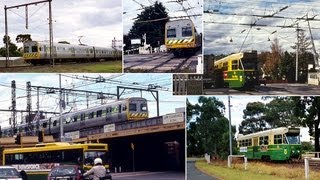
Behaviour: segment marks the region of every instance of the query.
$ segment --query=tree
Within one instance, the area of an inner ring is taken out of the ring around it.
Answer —
[[[18,36],[17,34],[16,41],[18,43],[23,43],[28,41],[32,41],[31,36],[30,34],[19,34]]]
[[[315,63],[313,59],[313,54],[309,52],[311,43],[310,38],[306,37],[306,36],[304,33],[304,31],[300,30],[298,34],[298,41],[292,46],[291,47],[295,50],[297,49],[297,45],[299,47],[298,52],[299,57],[298,58],[298,80],[300,83],[304,83],[307,81],[308,69],[308,64],[312,64],[314,66]],[[296,59],[296,54],[295,57]]]
[[[6,51],[6,44],[8,38],[9,52],[9,56],[11,57],[22,56],[22,53],[17,50],[17,46],[11,42],[10,36],[6,37],[5,35],[3,38],[4,47],[0,48],[0,55],[3,57],[5,57],[7,52]]]
[[[277,38],[275,38],[271,44],[270,49],[271,47],[271,53],[267,54],[266,59],[266,60],[263,66],[263,71],[264,69],[265,74],[269,75],[272,79],[278,79],[280,78],[279,67],[280,62],[281,58],[282,51],[281,46]]]
[[[295,114],[293,109],[295,102],[291,99],[284,97],[273,97],[271,101],[265,104],[261,102],[256,102],[248,103],[246,109],[242,112],[244,112],[244,119],[239,127],[239,133],[244,134],[248,134],[273,128],[281,127],[294,126],[300,126],[299,118]]]
[[[293,109],[296,116],[299,117],[300,123],[303,126],[305,126],[309,128],[309,133],[310,135],[314,135],[315,143],[315,151],[318,152],[320,151],[319,143],[320,131],[319,127],[320,121],[320,97],[316,96],[310,96],[306,97],[287,97],[290,98],[294,101],[294,104]]]
[[[295,70],[294,72],[295,66],[295,60],[294,55],[286,51],[285,51],[283,56],[282,56],[279,68],[280,70],[281,77],[283,77],[290,83],[294,82],[295,80]]]
[[[244,119],[239,127],[239,133],[242,134],[248,134],[260,131],[267,129],[267,124],[265,116],[265,104],[261,102],[251,102],[253,103],[248,103],[245,110],[243,110],[244,115],[243,116]]]
[[[146,43],[151,45],[152,47],[156,47],[162,45],[160,44],[164,44],[165,26],[166,23],[169,19],[167,11],[166,13],[166,8],[163,6],[161,2],[156,1],[154,5],[146,7],[144,9],[137,17],[135,22],[130,30],[128,35],[130,39],[140,39],[145,33],[146,35]]]
[[[224,110],[224,104],[216,99],[215,97],[207,97],[199,96],[197,104],[191,106],[187,106],[187,112],[192,112],[188,108],[192,107],[197,120],[193,121],[188,120],[189,123],[187,129],[187,148],[188,156],[197,155],[202,155],[205,153],[224,158],[227,157],[229,148],[229,135],[228,120],[223,116]],[[233,135],[235,132],[235,127],[232,127]],[[235,142],[233,139],[233,145]]]

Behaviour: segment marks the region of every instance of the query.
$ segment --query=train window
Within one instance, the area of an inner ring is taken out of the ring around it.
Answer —
[[[123,104],[122,107],[122,111],[126,111],[127,108],[126,105]]]
[[[238,60],[233,60],[232,63],[232,70],[236,70],[239,69],[238,64]]]
[[[192,29],[189,25],[188,27],[182,27],[182,36],[184,37],[188,36],[192,36]]]
[[[85,120],[88,120],[89,118],[89,114],[86,113],[85,116]]]
[[[107,113],[107,114],[111,113],[112,109],[111,107],[107,107],[106,111]]]
[[[147,111],[147,104],[141,104],[141,111]]]
[[[90,119],[94,118],[94,112],[92,112],[88,114],[88,118]]]
[[[137,111],[137,105],[132,103],[130,103],[129,106],[129,111]]]
[[[32,52],[38,52],[38,50],[37,46],[32,46]]]
[[[24,49],[24,53],[29,53],[29,46],[25,46]]]
[[[96,117],[101,117],[102,115],[102,110],[98,110],[96,113]]]
[[[53,126],[56,126],[57,124],[57,120],[54,120],[53,122]]]
[[[44,122],[42,125],[43,128],[47,128],[47,122]]]
[[[121,110],[121,105],[118,105],[118,113],[122,113],[121,112],[122,108]]]
[[[83,112],[81,115],[81,119],[79,120],[84,121],[85,119],[85,114]]]
[[[167,38],[177,37],[176,36],[176,29],[172,28],[174,29],[167,29]]]
[[[282,135],[274,135],[274,144],[282,144]]]
[[[71,117],[67,117],[65,122],[67,123],[65,124],[69,124],[71,121]]]
[[[78,116],[76,114],[73,118],[73,122],[77,122]]]
[[[113,107],[112,109],[112,113],[118,113],[118,107]]]

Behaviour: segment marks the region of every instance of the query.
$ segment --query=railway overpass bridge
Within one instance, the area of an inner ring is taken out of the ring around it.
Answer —
[[[65,137],[75,143],[95,143],[93,142],[106,143],[109,145],[109,163],[112,172],[149,171],[163,171],[167,170],[174,171],[185,171],[185,118],[184,113],[174,113],[170,114],[138,121],[127,121],[115,124],[108,124],[101,126],[88,129],[84,128],[73,131],[66,132]],[[22,147],[29,147],[39,143],[39,138],[35,136],[30,137],[22,136],[18,145],[14,137],[0,138],[0,145],[5,148]],[[47,135],[42,137],[44,142],[50,142],[57,141],[58,134],[45,134]]]

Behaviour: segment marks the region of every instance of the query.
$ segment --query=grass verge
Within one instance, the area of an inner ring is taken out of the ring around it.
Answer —
[[[198,160],[196,163],[196,167],[200,170],[208,174],[216,177],[220,179],[231,180],[270,180],[268,179],[277,180],[289,180],[287,179],[298,180],[305,179],[304,168],[302,167],[291,167],[286,164],[276,164],[272,165],[266,164],[259,162],[249,162],[247,170],[244,170],[244,164],[234,164],[232,168],[227,168],[227,161],[220,162],[216,162],[208,164],[203,160]],[[310,171],[310,180],[315,180],[320,178],[320,172]]]

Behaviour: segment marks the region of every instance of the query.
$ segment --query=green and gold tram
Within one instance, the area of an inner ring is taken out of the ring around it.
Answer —
[[[259,73],[258,68],[257,51],[250,52],[244,52],[233,54],[221,59],[214,61],[214,79],[216,87],[226,86],[232,88],[252,88],[257,85],[259,85]]]
[[[290,128],[282,127],[280,128],[272,129],[250,134],[246,135],[239,134],[237,138],[237,150],[239,155],[245,155],[249,159],[273,160],[280,161],[284,161],[294,159],[299,159],[301,156],[300,130],[299,128]]]

